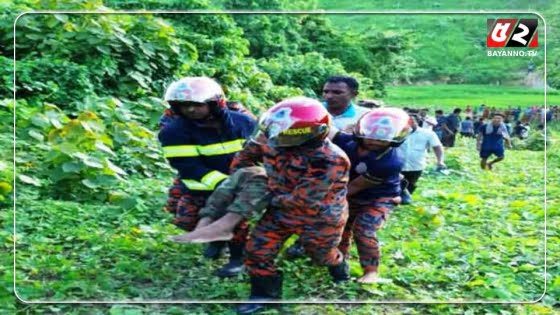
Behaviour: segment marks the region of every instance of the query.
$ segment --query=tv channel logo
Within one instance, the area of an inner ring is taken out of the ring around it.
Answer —
[[[487,37],[487,48],[521,47],[536,48],[538,47],[538,34],[537,29],[538,23],[538,19],[527,19],[505,18],[498,19],[487,19],[488,32]]]

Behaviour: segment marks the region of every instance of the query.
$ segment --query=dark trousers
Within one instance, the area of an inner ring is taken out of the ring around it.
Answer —
[[[406,187],[409,191],[411,195],[412,194],[416,188],[416,184],[418,180],[421,176],[422,175],[422,171],[404,171],[400,173],[404,176],[404,178],[401,182],[401,188],[403,191]]]
[[[454,147],[455,145],[456,135],[456,131],[453,133],[449,133],[446,131],[444,131],[443,134],[441,141],[444,147]]]

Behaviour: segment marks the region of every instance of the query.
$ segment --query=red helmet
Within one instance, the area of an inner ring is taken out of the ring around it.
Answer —
[[[410,119],[410,116],[403,110],[399,108],[392,108],[388,107],[382,108],[374,109],[361,117],[355,127],[354,133],[355,137],[390,142],[395,144],[399,144],[403,142],[412,130]]]
[[[317,139],[323,140],[328,134],[331,121],[330,116],[322,104],[316,100],[305,97],[296,97],[287,99],[276,104],[261,116],[257,130],[251,140],[261,143],[266,139],[266,144],[272,147],[289,147],[301,145],[310,140]]]

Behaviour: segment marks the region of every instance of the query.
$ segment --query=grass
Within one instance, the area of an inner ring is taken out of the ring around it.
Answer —
[[[293,262],[283,259],[279,263],[285,274],[284,299],[305,301],[309,299],[386,300],[462,299],[503,300],[535,300],[543,292],[543,223],[543,151],[508,151],[506,159],[493,174],[478,169],[478,160],[472,139],[459,139],[458,146],[446,152],[447,163],[453,171],[448,177],[429,172],[422,176],[414,205],[399,207],[379,234],[383,247],[381,273],[388,283],[362,286],[352,282],[334,287],[326,277],[324,268],[312,266],[308,259]],[[18,245],[17,267],[18,293],[26,299],[145,300],[202,299],[244,299],[249,292],[247,276],[223,280],[212,275],[212,271],[226,261],[209,262],[200,258],[201,246],[172,244],[165,239],[179,232],[169,224],[169,216],[159,210],[168,180],[163,178],[148,180],[133,179],[131,184],[152,193],[144,208],[127,210],[108,204],[87,204],[38,198],[30,188],[18,188]],[[271,310],[267,314],[342,314],[350,312],[354,314],[461,314],[467,312],[497,314],[505,309],[514,314],[554,314],[550,306],[539,305],[505,306],[449,305],[416,306],[394,305],[285,305],[282,310]],[[233,314],[230,306],[218,304],[178,306],[151,305],[76,306],[62,305],[18,305],[21,313],[74,314]],[[549,230],[549,261],[552,265],[559,260],[558,231]],[[560,291],[560,275],[557,270],[550,269],[549,290]],[[10,229],[7,223],[1,235],[4,249],[8,251],[11,245]],[[550,227],[558,224],[558,208],[549,207]],[[353,277],[359,276],[360,271],[354,251],[350,269]],[[558,182],[560,176],[555,169],[551,168],[550,183]],[[1,217],[4,223],[11,222],[11,212],[2,212]],[[2,267],[3,279],[10,279],[10,268]],[[9,266],[9,257],[2,257],[2,266]],[[0,293],[9,294],[11,287],[3,287]],[[550,296],[546,302],[551,304],[558,300]]]
[[[470,85],[435,85],[413,86],[401,85],[403,86],[392,86],[387,88],[388,95],[385,99],[385,103],[395,105],[400,105],[412,107],[421,106],[425,106],[450,110],[458,106],[464,108],[466,105],[477,106],[483,103],[489,106],[495,106],[500,108],[504,108],[510,106],[520,106],[524,107],[536,105],[540,106],[544,105],[544,90],[510,86]],[[560,105],[560,92],[548,90],[547,106]]]

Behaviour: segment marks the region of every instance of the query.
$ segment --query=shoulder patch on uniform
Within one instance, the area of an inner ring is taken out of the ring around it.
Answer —
[[[363,174],[367,173],[368,168],[367,167],[366,163],[362,162],[361,162],[355,167],[355,171],[359,174]]]

